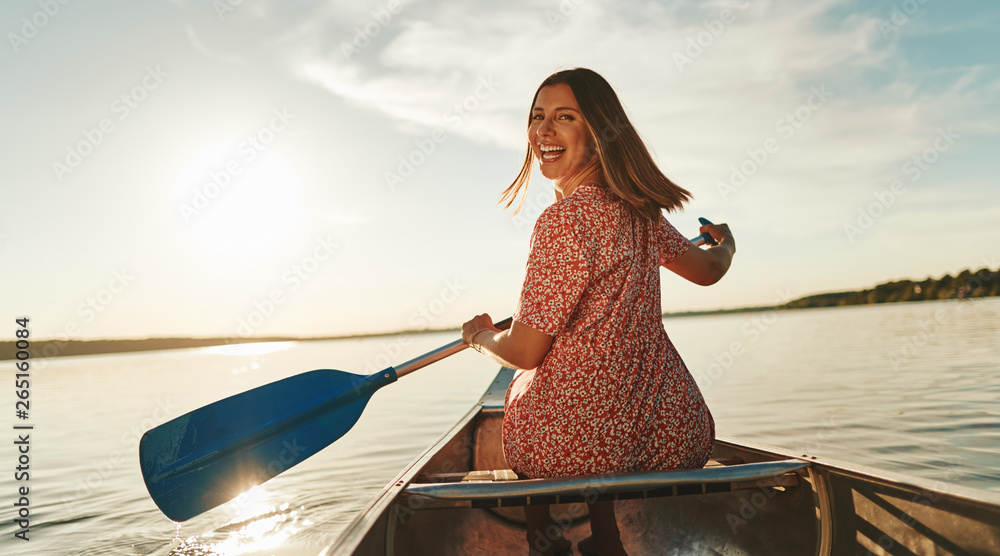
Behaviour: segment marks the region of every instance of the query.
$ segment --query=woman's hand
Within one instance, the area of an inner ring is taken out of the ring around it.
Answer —
[[[546,356],[553,342],[552,336],[514,320],[510,328],[502,331],[494,326],[492,319],[488,314],[480,314],[462,325],[462,339],[466,343],[504,365],[516,369],[532,369],[540,365]]]
[[[718,245],[703,249],[693,246],[675,261],[668,263],[664,267],[689,281],[699,285],[707,286],[716,283],[727,273],[736,250],[734,237],[727,224],[710,224],[701,226],[699,230],[702,234],[708,232],[716,241]]]
[[[735,241],[733,235],[728,226],[729,225],[724,223],[716,225],[714,224],[702,225],[699,229],[699,233],[709,233],[716,242],[721,245],[721,244],[725,243],[730,246],[733,254],[735,254]]]
[[[494,326],[492,318],[487,314],[480,314],[463,324],[462,331],[462,338],[465,343],[472,346],[476,335],[485,330],[490,330],[495,333],[501,331]]]

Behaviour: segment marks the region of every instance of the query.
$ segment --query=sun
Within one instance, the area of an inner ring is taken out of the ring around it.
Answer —
[[[202,147],[194,153],[181,170],[178,181],[180,196],[180,216],[191,239],[214,256],[227,261],[279,255],[282,249],[301,229],[304,209],[299,181],[293,166],[274,150],[255,153],[253,159],[248,159],[245,147],[227,140]]]

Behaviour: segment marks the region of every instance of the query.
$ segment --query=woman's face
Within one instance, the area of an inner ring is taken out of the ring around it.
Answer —
[[[577,174],[594,155],[588,129],[571,88],[565,84],[557,84],[543,87],[538,94],[531,115],[531,120],[528,130],[528,139],[534,154],[539,160],[541,173],[558,184],[564,180]]]

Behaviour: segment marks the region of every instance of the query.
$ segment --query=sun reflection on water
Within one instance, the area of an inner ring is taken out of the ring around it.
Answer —
[[[298,342],[292,341],[268,341],[266,342],[260,342],[237,344],[230,344],[203,348],[206,353],[214,354],[242,356],[267,354],[287,350],[293,347]]]
[[[234,556],[263,553],[280,547],[286,543],[303,528],[313,524],[302,516],[303,506],[292,508],[288,502],[277,504],[263,486],[257,486],[221,508],[235,514],[233,518],[214,529],[182,540],[178,529],[178,537],[174,539],[174,547],[170,552],[170,556]]]

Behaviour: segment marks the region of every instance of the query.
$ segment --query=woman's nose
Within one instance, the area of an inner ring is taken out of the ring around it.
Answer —
[[[544,118],[540,123],[536,131],[538,136],[547,136],[552,134],[553,130],[552,123],[549,118]]]

